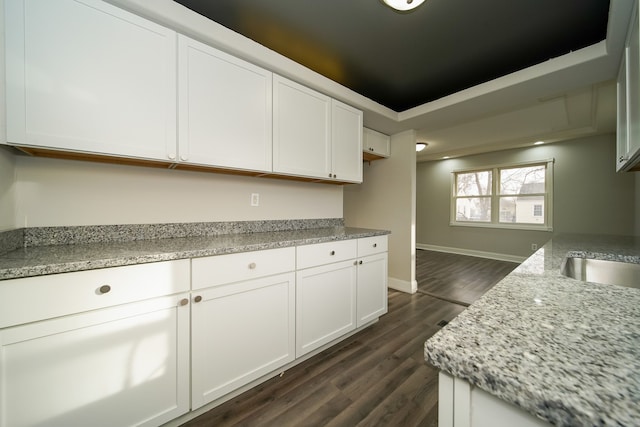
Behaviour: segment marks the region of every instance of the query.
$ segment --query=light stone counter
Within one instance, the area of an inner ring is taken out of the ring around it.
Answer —
[[[178,224],[150,225],[71,227],[29,230],[25,240],[29,243],[0,255],[0,280],[137,264],[268,249],[390,234],[389,231],[346,227],[342,226],[342,219],[330,220],[260,221],[240,223]]]
[[[566,255],[640,263],[640,238],[625,237],[568,235],[554,238],[450,323],[425,343],[425,359],[437,368],[462,379],[555,425],[564,426],[640,426],[640,289],[583,282],[565,277],[559,271]]]

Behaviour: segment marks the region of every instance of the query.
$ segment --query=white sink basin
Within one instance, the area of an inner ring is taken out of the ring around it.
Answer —
[[[590,259],[575,257],[567,257],[564,261],[561,268],[561,273],[568,277],[587,282],[593,282],[603,284],[609,284],[618,285],[636,288],[640,288],[640,264],[629,263],[614,261]]]

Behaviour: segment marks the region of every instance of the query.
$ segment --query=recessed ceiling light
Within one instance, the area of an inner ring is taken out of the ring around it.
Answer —
[[[424,142],[418,142],[416,145],[416,152],[419,152],[423,150],[427,147],[428,144]]]
[[[443,156],[442,159],[448,159],[451,157],[449,156]]]
[[[533,144],[536,145],[540,145],[544,144],[544,141],[537,141]]]
[[[414,9],[423,3],[426,0],[382,0],[386,5],[392,8],[397,11],[402,12],[408,12]]]

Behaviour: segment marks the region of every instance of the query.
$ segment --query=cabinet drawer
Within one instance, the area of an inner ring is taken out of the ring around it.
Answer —
[[[27,278],[13,279],[0,281],[0,328],[122,304],[187,291],[189,287],[189,260],[179,260],[100,269]]]
[[[369,255],[388,251],[388,239],[386,235],[381,236],[376,236],[365,238],[358,239],[358,247],[357,249],[358,257],[361,257]]]
[[[356,258],[357,254],[357,241],[355,240],[347,240],[308,245],[297,247],[297,269],[302,269],[346,260]]]
[[[273,249],[199,258],[192,259],[192,289],[201,289],[207,287],[253,279],[295,270],[295,247]]]

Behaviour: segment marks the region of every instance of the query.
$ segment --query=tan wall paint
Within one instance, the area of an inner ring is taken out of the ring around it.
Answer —
[[[407,131],[391,136],[391,158],[379,160],[364,165],[364,182],[360,185],[348,185],[344,191],[344,219],[348,226],[391,230],[389,238],[389,286],[407,292],[415,292],[417,288],[415,277],[415,151],[416,136],[414,131]]]
[[[554,232],[626,235],[635,233],[637,229],[635,216],[637,191],[633,174],[615,172],[615,135],[603,135],[554,144],[498,152],[447,160],[420,163],[417,167],[417,244],[421,244],[525,257],[531,254],[531,243],[541,245],[553,235],[549,232],[494,229],[449,226],[451,171],[459,169],[554,158]]]
[[[161,223],[326,218],[342,218],[342,186],[196,172],[182,171],[27,157],[16,157],[17,226],[46,226]],[[251,193],[259,193],[260,204],[257,208],[250,206]]]

